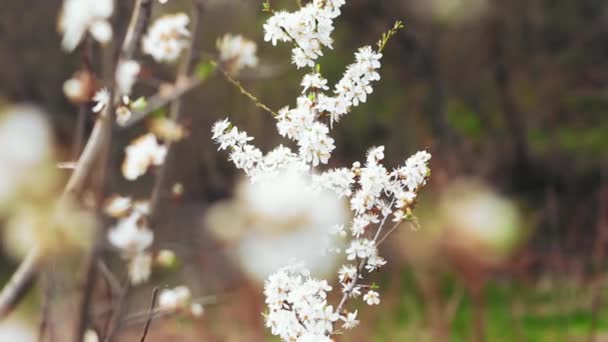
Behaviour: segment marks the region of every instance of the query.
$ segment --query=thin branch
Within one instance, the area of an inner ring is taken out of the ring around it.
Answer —
[[[157,297],[159,289],[158,287],[155,287],[153,291],[152,297],[150,305],[148,317],[145,324],[142,336],[140,340],[140,342],[144,342],[148,333],[149,328],[151,324],[153,317],[153,312]]]
[[[132,59],[136,48],[143,34],[144,28],[147,27],[151,16],[153,0],[137,0],[131,18],[123,43],[122,50],[122,58],[126,60]]]
[[[253,101],[256,106],[266,111],[274,116],[278,116],[278,113],[274,111],[261,102],[258,98],[244,88],[239,81],[235,80],[229,73],[216,62],[217,68],[219,70],[229,83],[233,84],[237,88],[238,88],[241,93],[247,97],[252,101]]]
[[[125,285],[119,297],[114,305],[113,313],[109,324],[108,329],[105,333],[104,342],[108,342],[112,341],[117,331],[121,321],[123,314],[124,308],[126,304],[126,298],[130,288],[129,282],[127,277]]]
[[[133,111],[131,118],[122,126],[126,127],[130,127],[142,120],[150,114],[159,109],[174,101],[205,82],[207,78],[203,78],[195,75],[187,78],[183,78],[179,84],[174,85],[173,91],[168,94],[164,92],[160,92],[147,99],[147,104],[145,108],[137,111]]]
[[[9,281],[5,286],[0,294],[0,320],[5,318],[15,307],[23,297],[27,291],[31,286],[42,259],[40,249],[36,246],[27,255]]]

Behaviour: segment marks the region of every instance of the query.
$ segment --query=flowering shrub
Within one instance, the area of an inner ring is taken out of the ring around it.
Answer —
[[[274,13],[264,25],[265,39],[274,45],[279,41],[293,43],[292,61],[297,68],[310,67],[311,71],[304,75],[301,84],[303,88],[302,95],[297,98],[295,108],[284,107],[276,115],[278,134],[297,143],[297,152],[281,145],[265,154],[250,142],[254,139],[233,125],[226,119],[217,122],[212,129],[212,137],[222,150],[230,150],[229,159],[254,182],[274,177],[283,172],[296,172],[308,176],[312,188],[334,190],[337,196],[350,198],[350,207],[354,217],[349,229],[353,239],[344,252],[347,262],[339,269],[338,277],[343,299],[334,307],[327,302],[327,293],[333,289],[326,281],[313,278],[304,267],[287,266],[268,277],[264,289],[268,311],[265,315],[267,327],[284,341],[331,341],[330,336],[339,332],[335,324],[341,321],[343,329],[351,329],[358,325],[357,312],[346,309],[347,299],[359,297],[364,292],[363,299],[368,305],[378,305],[381,299],[373,284],[363,284],[364,272],[376,271],[387,263],[379,254],[378,246],[392,230],[381,235],[387,219],[392,216],[393,228],[403,221],[413,219],[412,210],[417,195],[431,173],[427,165],[431,157],[429,153],[421,151],[408,158],[403,165],[389,171],[381,163],[384,158],[384,146],[370,148],[364,163],[356,162],[349,168],[337,168],[321,172],[315,168],[328,162],[335,147],[335,140],[329,136],[333,124],[360,104],[366,102],[367,96],[373,92],[372,82],[380,80],[381,52],[389,38],[401,27],[400,22],[381,39],[376,50],[369,46],[362,47],[355,54],[355,62],[347,67],[342,78],[333,88],[333,94],[327,95],[329,88],[316,61],[323,55],[322,47],[332,47],[333,19],[339,16],[344,0],[314,0],[292,14],[284,11],[273,12],[267,3],[266,9]],[[332,231],[345,237],[343,226],[333,226]]]

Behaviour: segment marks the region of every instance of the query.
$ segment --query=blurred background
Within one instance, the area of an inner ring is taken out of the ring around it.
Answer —
[[[433,154],[430,182],[422,192],[417,208],[419,227],[402,226],[381,249],[389,264],[373,279],[380,287],[382,305],[369,307],[356,303],[362,325],[337,340],[341,341],[466,341],[482,337],[489,341],[608,341],[607,280],[608,204],[608,3],[598,0],[348,0],[336,22],[334,49],[319,60],[330,85],[337,81],[358,47],[373,43],[397,20],[404,20],[405,28],[391,40],[384,52],[381,77],[368,101],[339,122],[333,132],[337,147],[329,166],[343,166],[362,159],[369,146],[386,145],[386,167],[396,166],[413,153],[424,148]],[[175,154],[167,168],[167,183],[184,186],[178,199],[167,188],[155,226],[157,248],[170,248],[179,256],[179,269],[154,275],[149,285],[133,290],[128,302],[129,311],[146,310],[153,286],[187,284],[195,296],[217,296],[215,303],[207,306],[201,321],[165,320],[153,322],[148,341],[273,341],[263,324],[262,271],[251,267],[284,257],[281,250],[266,255],[278,235],[287,243],[313,248],[319,242],[305,234],[311,227],[267,228],[277,220],[252,223],[247,198],[248,186],[240,185],[241,175],[211,143],[210,126],[219,118],[227,117],[254,137],[257,145],[264,150],[285,142],[276,134],[275,121],[218,74],[185,97],[181,122],[188,128],[188,137],[175,145]],[[81,53],[64,54],[56,27],[61,0],[2,1],[0,8],[0,108],[7,112],[12,104],[28,103],[41,109],[50,125],[60,162],[73,160],[80,130],[90,132],[95,116],[82,114],[63,96],[62,85],[82,65]],[[261,12],[261,0],[208,0],[201,21],[199,60],[216,54],[215,41],[225,33],[242,34],[258,43],[259,66],[238,75],[244,87],[273,109],[294,105],[303,73],[289,64],[289,47],[264,43],[262,25],[268,15]],[[153,182],[153,172],[136,182],[127,182],[120,174],[124,146],[147,129],[145,124],[115,129],[107,185],[114,192],[145,198]],[[164,82],[173,82],[175,69],[140,56],[144,67],[134,94],[151,95]],[[35,327],[40,295],[34,292],[14,323],[0,325],[0,340],[19,325]],[[188,10],[188,0],[175,0],[154,8],[153,16]],[[6,280],[18,264],[4,246],[0,278]],[[132,1],[117,1],[116,15],[118,28],[126,26]],[[294,8],[296,1],[272,1],[274,8]],[[127,342],[140,334],[126,328],[122,336]],[[34,129],[19,133],[36,140]],[[335,207],[331,213],[344,217],[343,208]],[[93,53],[92,65],[99,65],[99,58]],[[335,276],[330,264],[323,271]]]

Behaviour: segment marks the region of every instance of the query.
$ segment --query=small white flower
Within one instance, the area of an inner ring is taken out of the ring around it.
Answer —
[[[191,299],[191,292],[187,287],[183,286],[178,286],[172,289],[165,289],[161,291],[158,297],[158,307],[163,310],[172,311],[180,310],[187,308],[190,303]]]
[[[164,161],[167,151],[166,145],[158,144],[156,137],[153,134],[149,133],[136,139],[125,149],[126,156],[122,166],[122,172],[124,177],[128,180],[134,180],[146,173],[149,167],[161,165]]]
[[[67,51],[71,51],[75,49],[88,31],[99,43],[106,43],[110,41],[112,37],[112,29],[108,20],[113,13],[114,5],[114,0],[65,0],[59,22],[59,27],[63,33],[62,48]]]
[[[369,305],[377,305],[380,303],[380,299],[379,295],[376,291],[370,290],[363,296],[363,300]]]
[[[303,79],[301,83],[301,84],[304,88],[302,92],[304,93],[308,91],[308,89],[311,89],[326,90],[330,88],[327,85],[327,80],[322,77],[319,73],[313,73],[311,74],[306,74]]]
[[[128,216],[119,220],[117,224],[108,231],[108,239],[110,243],[127,254],[135,254],[143,251],[152,244],[154,235],[152,231],[147,228],[144,224],[144,218],[139,212],[135,211]]]
[[[342,327],[347,330],[352,329],[359,325],[360,321],[356,319],[358,313],[357,309],[356,311],[348,313],[345,317],[341,315],[341,321],[342,319],[344,323],[343,323]]]
[[[128,270],[129,278],[132,285],[139,285],[145,282],[149,279],[151,272],[152,261],[152,257],[150,253],[138,253],[130,260]]]
[[[104,212],[108,215],[112,217],[120,217],[126,215],[130,209],[132,205],[132,201],[130,197],[115,195],[108,199],[104,207]]]
[[[199,318],[200,316],[201,318],[204,313],[204,308],[202,304],[198,303],[193,303],[192,305],[191,303],[190,311],[193,317]]]
[[[370,256],[367,261],[366,264],[365,268],[370,272],[371,272],[378,269],[386,264],[386,260],[380,256],[375,253]]]
[[[242,69],[246,67],[256,67],[258,63],[258,59],[256,55],[257,45],[252,41],[247,39],[240,35],[235,35],[227,34],[217,41],[217,47],[220,53],[219,60],[229,65],[229,69],[234,73],[238,73]]]
[[[108,89],[107,88],[103,88],[98,91],[94,94],[93,101],[95,102],[95,106],[91,109],[95,113],[99,113],[105,108],[108,106],[111,100],[110,97],[110,93]]]
[[[151,55],[157,62],[172,62],[176,60],[187,46],[190,38],[190,33],[187,27],[189,23],[189,17],[183,13],[166,15],[156,20],[149,28],[147,33],[142,40],[142,51],[147,54]]]
[[[121,60],[118,64],[116,71],[116,84],[118,93],[122,95],[129,95],[134,84],[140,71],[140,65],[137,61],[133,60],[129,60],[125,61]]]

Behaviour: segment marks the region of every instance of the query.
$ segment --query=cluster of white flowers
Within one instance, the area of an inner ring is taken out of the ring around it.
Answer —
[[[337,196],[349,198],[354,218],[348,229],[352,238],[344,252],[348,263],[339,268],[338,277],[344,298],[335,312],[326,300],[326,293],[331,290],[327,283],[310,277],[307,270],[302,268],[286,267],[271,275],[265,285],[266,302],[269,308],[266,323],[273,333],[286,341],[330,340],[336,321],[341,320],[345,329],[353,328],[359,324],[356,311],[350,313],[343,308],[346,299],[359,297],[364,291],[363,300],[369,305],[379,305],[380,298],[375,286],[358,282],[363,279],[362,270],[373,272],[385,265],[387,261],[379,255],[378,247],[383,226],[392,214],[396,223],[412,218],[411,212],[418,192],[431,174],[428,165],[431,155],[423,150],[408,158],[404,165],[389,172],[381,162],[384,158],[384,147],[374,147],[368,151],[365,163],[355,162],[351,168],[336,168],[317,174],[313,167],[327,163],[335,147],[334,141],[329,135],[331,125],[356,106],[367,101],[367,96],[373,92],[372,82],[380,80],[379,70],[382,54],[368,45],[355,52],[355,62],[347,67],[341,80],[335,85],[332,95],[324,94],[329,88],[318,67],[302,79],[303,94],[297,98],[295,108],[284,107],[276,114],[278,134],[297,142],[297,154],[282,145],[265,155],[251,143],[252,138],[226,120],[218,121],[212,128],[213,138],[221,150],[230,149],[230,159],[255,182],[262,178],[275,176],[277,169],[291,169],[311,177],[312,189],[327,189],[335,192]],[[316,61],[322,54],[321,48],[332,44],[333,19],[339,15],[343,0],[313,0],[294,13],[276,12],[264,26],[266,42],[293,41],[292,59],[298,68],[306,66],[314,67]],[[348,235],[343,225],[338,224],[328,230],[331,235],[346,238]],[[383,46],[390,35],[384,35],[378,49]],[[341,253],[340,249],[333,249],[337,253]]]
[[[105,206],[105,213],[110,216],[118,219],[117,223],[108,230],[108,240],[112,245],[120,250],[124,258],[129,259],[129,276],[132,284],[135,285],[145,282],[150,276],[152,264],[152,256],[147,250],[151,245],[154,238],[154,233],[146,226],[146,218],[150,210],[148,202],[134,202],[131,198],[122,196],[113,196],[107,202]]]
[[[172,62],[176,60],[187,46],[190,38],[190,33],[187,27],[189,23],[189,17],[183,13],[166,15],[156,20],[149,28],[147,34],[143,37],[142,44],[142,51],[147,54],[151,55],[157,62]]]
[[[71,51],[75,49],[83,38],[87,30],[94,39],[101,43],[108,43],[112,37],[112,28],[107,19],[112,15],[114,8],[114,0],[65,0],[59,22],[59,26],[63,33],[62,48],[67,51]]]
[[[299,157],[288,148],[280,145],[265,155],[256,147],[249,143],[253,138],[248,136],[246,132],[240,131],[226,119],[215,122],[212,128],[212,138],[219,146],[218,150],[224,150],[229,149],[231,152],[229,158],[237,168],[241,169],[254,181],[262,178],[266,179],[274,177],[280,172],[287,169],[291,171],[308,169]]]
[[[314,67],[316,59],[323,55],[322,48],[325,47],[332,48],[333,40],[331,36],[334,29],[333,20],[340,15],[340,7],[345,4],[345,0],[313,0],[295,12],[278,11],[264,24],[265,35],[263,40],[267,41],[271,41],[274,46],[278,41],[287,42],[293,42],[295,46],[292,50],[292,61],[299,68],[308,66]]]
[[[329,113],[332,123],[338,121],[340,117],[348,113],[352,106],[356,106],[367,101],[367,95],[374,92],[370,82],[380,80],[380,76],[377,71],[381,66],[380,60],[383,55],[375,51],[369,46],[364,46],[355,53],[355,62],[347,67],[342,78],[335,87],[334,92],[335,96],[328,96],[324,94],[319,94],[317,109],[320,112],[324,112]]]
[[[242,69],[246,67],[256,67],[258,63],[258,59],[256,55],[257,46],[255,42],[245,38],[241,35],[225,34],[222,38],[217,40],[217,47],[220,53],[219,60],[227,65],[231,73],[237,73]]]
[[[189,311],[190,314],[195,317],[199,317],[203,314],[204,310],[203,306],[199,303],[192,302],[192,296],[190,290],[184,286],[178,286],[172,289],[163,289],[158,296],[158,308],[162,310],[171,312],[182,311]]]
[[[266,315],[266,326],[270,328],[273,334],[279,336],[285,341],[331,341],[327,336],[333,332],[335,322],[341,317],[327,301],[327,292],[332,290],[325,280],[320,280],[310,277],[308,271],[300,267],[294,266],[287,266],[272,274],[267,280],[264,287],[264,292],[269,310]]]
[[[158,166],[163,163],[167,152],[167,148],[164,144],[159,144],[155,135],[151,133],[147,133],[133,141],[130,145],[125,148],[126,156],[121,168],[124,177],[128,180],[134,180],[143,175],[144,175],[151,166]]]

